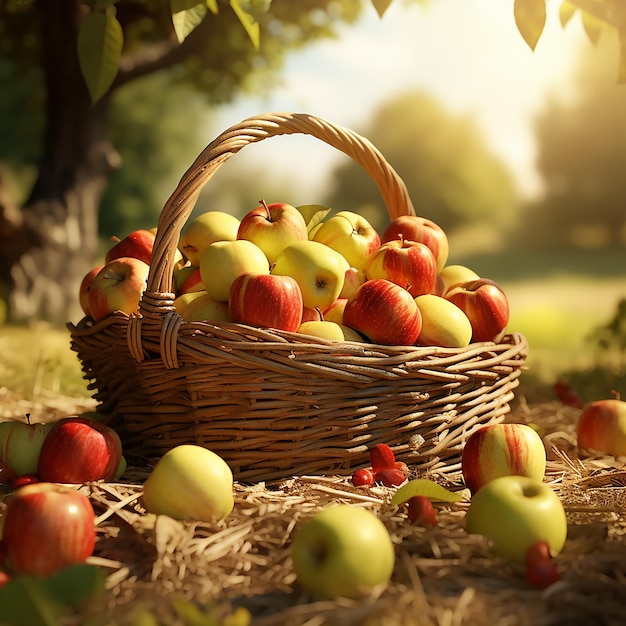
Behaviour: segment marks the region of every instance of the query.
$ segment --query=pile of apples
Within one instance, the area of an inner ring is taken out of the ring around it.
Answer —
[[[369,342],[386,345],[465,347],[471,342],[500,340],[510,317],[507,296],[498,284],[461,265],[447,265],[449,246],[445,231],[430,219],[416,216],[402,216],[392,220],[380,236],[365,218],[347,210],[328,216],[330,209],[316,205],[296,206],[261,201],[240,220],[222,211],[208,211],[193,219],[181,235],[172,282],[175,295],[174,305],[185,321],[232,322],[305,334],[330,340]],[[97,322],[117,310],[135,313],[147,279],[156,229],[135,231],[109,249],[104,262],[86,275],[80,287],[80,300],[84,313]]]

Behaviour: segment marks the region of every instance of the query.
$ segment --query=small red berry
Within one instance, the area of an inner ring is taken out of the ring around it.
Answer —
[[[358,486],[370,486],[374,484],[374,474],[372,470],[368,468],[356,469],[351,478],[353,485]]]
[[[530,586],[541,589],[545,589],[554,583],[561,580],[561,576],[554,561],[550,560],[538,560],[530,563],[526,566],[525,579]]]
[[[385,468],[374,471],[374,476],[375,482],[379,482],[388,487],[398,486],[404,483],[407,479],[406,475],[400,470],[394,467],[390,468]]]
[[[394,453],[387,444],[378,444],[371,448],[369,453],[370,457],[370,462],[373,469],[375,471],[382,469],[389,469],[394,468],[396,462]]]
[[[526,565],[539,561],[549,561],[552,557],[549,545],[545,540],[538,540],[529,546],[526,552],[525,559]]]
[[[436,526],[438,523],[437,515],[430,499],[425,496],[418,495],[410,498],[407,502],[407,518],[414,524],[425,526]]]

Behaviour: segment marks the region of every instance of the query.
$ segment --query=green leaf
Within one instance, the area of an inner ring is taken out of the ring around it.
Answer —
[[[230,5],[247,33],[254,47],[258,50],[260,46],[260,26],[254,15],[243,10],[239,1],[240,0],[230,0]]]
[[[78,56],[80,68],[88,88],[93,103],[97,102],[109,89],[117,74],[123,46],[123,33],[122,28],[111,6],[106,12],[94,12],[87,16],[80,26],[78,37]]]
[[[435,482],[427,479],[414,479],[398,488],[391,500],[391,505],[399,505],[409,500],[411,497],[420,495],[436,501],[451,502],[460,502],[463,498],[463,494],[456,492],[451,492]]]
[[[560,6],[559,11],[559,17],[561,25],[564,28],[569,22],[576,12],[577,8],[573,5],[567,0],[563,0]]]
[[[303,216],[307,225],[307,232],[310,233],[314,227],[321,223],[331,210],[331,208],[322,205],[314,204],[309,205],[303,205],[296,207]]]
[[[171,0],[172,21],[178,42],[182,43],[189,35],[202,21],[207,13],[207,4],[202,0],[177,0]]]
[[[388,8],[391,4],[392,0],[372,0],[372,3],[378,14],[381,19]]]
[[[514,0],[514,15],[517,27],[520,33],[533,52],[545,27],[546,19],[546,7],[545,0]]]

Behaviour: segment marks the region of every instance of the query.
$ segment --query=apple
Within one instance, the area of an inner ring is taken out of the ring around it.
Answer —
[[[138,259],[149,265],[151,261],[153,246],[155,238],[154,232],[146,229],[140,229],[132,232],[122,240],[112,237],[111,240],[117,242],[113,247],[108,250],[105,257],[105,264],[106,264],[116,259],[129,257]]]
[[[298,584],[305,590],[315,596],[332,599],[338,597],[356,598],[371,592],[373,588],[387,585],[393,572],[395,559],[394,546],[383,522],[370,510],[353,505],[339,504],[321,510],[302,524],[295,534],[290,551]]]
[[[367,281],[348,298],[343,312],[343,323],[364,335],[372,342],[385,345],[413,345],[418,338],[421,328],[421,315],[418,307],[414,299],[407,290],[392,282],[384,279],[375,279]]]
[[[240,275],[246,273],[260,273],[269,274],[269,262],[263,251],[256,244],[246,240],[234,240],[232,241],[218,241],[207,246],[200,256],[200,266],[201,278],[207,292],[212,298],[218,301],[228,302],[232,283]]]
[[[183,444],[170,449],[159,459],[143,486],[143,501],[147,510],[158,515],[167,515],[175,519],[212,522],[226,518],[231,512],[234,506],[232,471],[226,462],[218,455],[209,449],[193,444]]]
[[[540,540],[547,542],[553,555],[559,554],[565,543],[567,535],[567,519],[562,502],[550,486],[527,476],[500,476],[487,483],[472,497],[466,517],[466,528],[468,533],[483,535],[491,540],[495,554],[509,561],[524,564],[527,551],[531,545]]]
[[[589,449],[613,456],[626,455],[626,402],[618,399],[602,399],[584,405],[576,426],[578,448]]]
[[[384,244],[371,254],[365,267],[365,272],[367,280],[378,279],[386,279],[404,288],[414,297],[423,294],[432,292],[436,283],[437,271],[436,260],[431,250],[425,244],[397,238]]]
[[[308,240],[307,225],[301,212],[292,205],[281,203],[274,203],[268,204],[261,200],[261,205],[247,213],[242,219],[238,229],[237,238],[251,241],[262,249],[270,263],[273,264],[281,251],[288,245],[294,242]]]
[[[343,323],[343,314],[347,300],[347,298],[339,297],[328,306],[322,313],[324,320],[331,321],[341,324]]]
[[[103,423],[83,417],[65,417],[54,423],[43,443],[40,453],[37,473],[42,481],[75,484],[101,480],[108,481],[112,480],[119,466],[122,454],[122,445],[119,437],[113,429]]]
[[[220,211],[209,211],[199,215],[188,224],[181,236],[179,244],[179,249],[193,266],[199,267],[201,254],[210,244],[219,241],[235,241],[240,221],[230,214]]]
[[[103,267],[103,265],[98,265],[90,270],[83,278],[80,284],[79,291],[79,303],[85,315],[91,317],[91,313],[89,309],[89,293],[94,279]]]
[[[484,278],[458,284],[450,288],[445,294],[445,298],[457,305],[468,317],[472,326],[472,342],[491,341],[498,341],[504,333],[509,320],[509,304],[506,294],[496,282]]]
[[[214,300],[207,292],[196,292],[199,297],[192,298],[185,304],[181,308],[179,313],[185,322],[198,321],[223,322],[228,322],[232,321],[228,302]]]
[[[345,273],[343,286],[339,296],[342,298],[347,298],[361,285],[366,281],[366,276],[364,271],[350,266]]]
[[[310,321],[314,321],[322,319],[322,317],[319,308],[315,309],[303,306],[301,322]]]
[[[301,334],[317,337],[332,341],[345,341],[345,337],[343,329],[341,325],[331,321],[321,320],[305,321],[298,327],[297,332]]]
[[[338,297],[342,289],[346,271],[349,267],[348,263],[340,253],[321,243],[307,240],[293,243],[286,247],[279,255],[271,271],[274,275],[288,275],[295,279],[301,288],[304,306],[324,310]]]
[[[150,266],[143,261],[132,257],[121,257],[107,263],[94,278],[89,291],[88,307],[92,318],[96,321],[100,321],[115,311],[119,310],[129,315],[138,312],[141,296],[146,286]]]
[[[538,433],[528,425],[519,423],[499,423],[484,426],[473,432],[467,440],[462,452],[462,472],[465,482],[472,493],[476,493],[481,487],[497,477],[511,475],[526,476],[538,481],[543,480],[546,466],[546,451],[542,440]]]
[[[464,312],[454,304],[441,296],[433,294],[424,294],[414,298],[420,311],[422,319],[422,327],[416,343],[422,346],[437,346],[453,348],[461,348],[469,345],[472,337],[472,329],[470,321]]]
[[[202,296],[209,296],[205,291],[192,291],[181,295],[175,298],[173,302],[174,307],[178,314],[182,316],[183,311],[189,303],[193,301],[193,300]]]
[[[2,542],[9,571],[16,574],[44,577],[50,576],[70,565],[83,563],[92,555],[95,545],[96,535],[94,510],[87,496],[75,489],[51,483],[41,482],[23,486],[12,494],[6,501]]]
[[[187,293],[201,291],[205,290],[204,286],[202,282],[200,268],[194,266],[188,265],[175,272],[174,277],[174,289],[177,296],[183,295]]]
[[[449,245],[448,238],[444,230],[432,220],[423,217],[410,215],[402,215],[392,220],[383,233],[381,240],[382,244],[398,239],[402,239],[422,243],[430,248],[436,260],[437,271],[441,271],[444,267],[447,261],[449,252]]]
[[[441,291],[444,294],[452,287],[458,284],[479,279],[480,277],[476,272],[466,266],[457,264],[448,265],[439,271],[438,277],[441,281]]]
[[[356,213],[348,211],[340,211],[321,224],[312,237],[312,240],[326,245],[340,253],[348,262],[351,266],[361,271],[364,267],[367,259],[381,244],[380,236],[370,223],[363,217]]]
[[[0,461],[0,484],[5,485],[11,485],[16,479],[18,477],[14,470],[6,463],[4,461]]]
[[[432,504],[432,502],[428,497],[421,495],[411,496],[407,502],[407,517],[414,525],[429,526],[437,526],[438,524],[437,514]]]
[[[293,332],[297,331],[302,319],[303,303],[301,290],[295,279],[289,276],[283,276],[270,274],[246,273],[235,278],[231,287],[229,302],[230,314],[233,322],[264,328],[271,328]]]
[[[0,460],[5,463],[14,471],[17,476],[32,474],[36,473],[41,449],[54,423],[31,423],[27,414],[27,421],[11,420],[0,425]]]

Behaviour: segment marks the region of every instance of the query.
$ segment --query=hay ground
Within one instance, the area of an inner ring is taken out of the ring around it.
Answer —
[[[141,484],[150,470],[132,458],[121,483],[91,484],[80,487],[90,496],[98,517],[98,542],[92,561],[107,571],[107,594],[101,603],[94,603],[81,615],[68,617],[66,624],[164,625],[192,624],[178,616],[173,599],[180,598],[203,608],[212,607],[224,618],[199,624],[252,624],[256,626],[300,625],[433,626],[484,626],[620,625],[626,623],[626,468],[622,459],[583,456],[576,447],[574,429],[579,410],[549,402],[531,405],[518,401],[508,420],[535,424],[542,436],[548,452],[547,480],[563,500],[569,523],[568,542],[556,560],[563,579],[545,590],[533,589],[525,582],[523,568],[492,557],[487,541],[464,532],[464,516],[469,503],[469,492],[459,504],[438,504],[439,526],[427,529],[409,524],[403,511],[390,505],[392,488],[354,488],[346,477],[296,477],[266,484],[236,485],[235,509],[228,519],[218,524],[185,523],[146,514],[141,502]],[[294,530],[316,510],[340,501],[372,509],[384,521],[396,547],[396,564],[391,584],[362,600],[319,601],[297,589],[288,552]],[[36,419],[53,419],[91,409],[92,401],[49,395],[37,402],[29,402],[0,388],[0,420],[32,413]],[[433,478],[451,490],[464,490],[461,474],[422,475],[413,467],[415,476]]]

